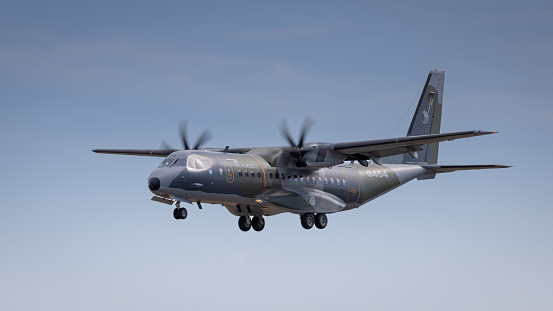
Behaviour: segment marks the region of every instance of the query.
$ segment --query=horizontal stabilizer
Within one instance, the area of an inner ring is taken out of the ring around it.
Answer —
[[[462,170],[471,170],[492,169],[505,168],[509,168],[512,166],[500,165],[422,165],[423,168],[427,169],[432,171],[432,173],[445,173],[457,171]]]

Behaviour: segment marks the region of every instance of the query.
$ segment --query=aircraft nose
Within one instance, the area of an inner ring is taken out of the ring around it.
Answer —
[[[160,186],[160,182],[159,178],[155,177],[153,177],[149,179],[148,186],[151,191],[155,191],[159,190]]]

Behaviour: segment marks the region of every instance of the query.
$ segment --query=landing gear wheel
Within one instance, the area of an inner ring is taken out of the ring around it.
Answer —
[[[314,225],[315,219],[314,215],[311,213],[307,213],[302,215],[301,216],[301,223],[304,229],[311,229]]]
[[[327,225],[328,221],[326,214],[322,213],[318,213],[315,217],[315,226],[320,229],[324,229]]]
[[[240,216],[238,222],[239,227],[243,232],[249,231],[252,226],[252,222],[245,216]]]
[[[173,214],[174,218],[178,220],[179,218],[180,220],[179,212],[179,208],[175,208],[173,212]]]
[[[175,219],[186,219],[187,217],[187,212],[186,208],[178,208],[178,207],[174,209],[173,214],[173,215]]]
[[[256,216],[254,217],[253,217],[251,226],[252,226],[255,231],[259,231],[258,232],[263,230],[265,226],[265,222],[262,216]]]

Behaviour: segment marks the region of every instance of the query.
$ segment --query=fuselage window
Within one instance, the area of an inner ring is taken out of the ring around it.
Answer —
[[[248,177],[249,175],[248,171],[244,171],[245,176]]]
[[[340,179],[336,179],[337,186],[338,185],[340,185]]]
[[[288,180],[291,180],[292,179],[290,174],[288,174],[287,178],[288,176]]]
[[[241,176],[242,176],[242,171],[240,170],[238,170],[238,175]]]
[[[211,169],[209,171],[210,176],[211,175],[213,174],[213,173]]]
[[[328,184],[328,178],[324,178],[325,184]]]
[[[220,168],[219,171],[221,176],[225,175],[224,174],[224,172],[222,168]],[[239,170],[239,173],[241,176],[240,172]]]
[[[315,183],[316,183],[316,178],[314,177],[312,177],[312,182]]]
[[[261,178],[261,173],[259,172],[257,172],[257,177],[260,178]]]
[[[298,181],[298,176],[296,175],[294,175],[294,180],[297,181]]]
[[[250,171],[251,177],[255,177],[255,175],[253,171]]]
[[[300,175],[300,182],[302,182],[303,184],[304,180],[304,179],[302,175]]]
[[[310,181],[310,177],[308,176],[306,176],[306,182],[309,183]]]
[[[282,174],[281,177],[282,180],[285,180],[286,179],[285,174]]]
[[[273,174],[271,171],[269,174],[269,178],[272,179],[273,179]]]
[[[342,179],[342,180],[344,187],[346,184],[346,180],[344,179]]]
[[[331,185],[334,185],[334,178],[330,178],[330,181]]]
[[[321,177],[318,177],[318,183],[320,184],[324,183],[323,182]]]

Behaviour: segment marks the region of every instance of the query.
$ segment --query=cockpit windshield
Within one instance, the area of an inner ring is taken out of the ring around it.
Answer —
[[[205,169],[205,166],[203,162],[198,158],[194,156],[189,156],[187,166],[190,169]]]
[[[167,166],[169,166],[174,159],[171,159],[167,158],[163,160],[163,162],[157,167],[159,168]]]
[[[186,158],[178,158],[170,157],[172,158],[167,158],[163,160],[163,162],[157,167],[159,168],[163,167],[180,166],[186,166],[187,160],[186,162]]]
[[[186,162],[186,158],[180,158],[176,160],[172,165],[173,166],[186,166],[187,160]]]

